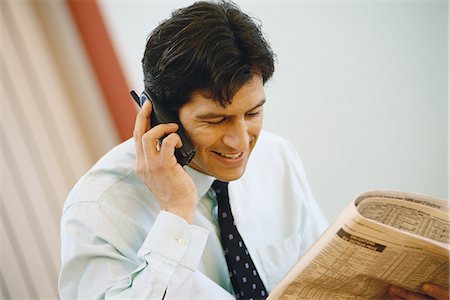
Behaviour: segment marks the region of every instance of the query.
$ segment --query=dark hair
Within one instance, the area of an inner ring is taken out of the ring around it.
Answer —
[[[197,2],[190,6],[173,12],[171,18],[164,21],[151,33],[148,39],[142,63],[143,67],[145,89],[155,101],[163,101],[168,109],[177,112],[182,105],[188,102],[191,94],[195,91],[199,91],[204,95],[217,101],[224,107],[231,103],[232,98],[237,91],[257,73],[261,74],[264,83],[271,77],[274,71],[274,55],[269,45],[266,41],[258,25],[247,15],[242,12],[234,3],[222,1],[217,3],[205,2]]]

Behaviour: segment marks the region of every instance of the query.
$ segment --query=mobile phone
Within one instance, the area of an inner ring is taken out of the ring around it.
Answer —
[[[178,163],[182,166],[187,165],[194,157],[195,153],[195,149],[192,144],[187,135],[179,119],[160,103],[152,99],[146,91],[142,92],[140,98],[133,89],[130,93],[135,102],[141,107],[142,107],[145,101],[149,100],[152,104],[152,112],[150,117],[151,125],[152,127],[163,123],[176,123],[180,126],[176,133],[180,136],[182,143],[182,148],[175,148],[175,156]]]

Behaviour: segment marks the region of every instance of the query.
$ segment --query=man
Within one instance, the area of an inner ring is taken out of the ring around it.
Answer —
[[[118,298],[264,299],[276,284],[326,227],[326,222],[309,189],[300,160],[291,145],[281,138],[261,131],[265,99],[264,84],[274,74],[273,54],[257,25],[233,4],[200,2],[176,12],[153,31],[148,40],[143,60],[145,91],[153,100],[177,115],[197,152],[188,166],[181,167],[173,152],[182,145],[177,124],[150,124],[151,102],[146,100],[136,119],[134,137],[110,151],[79,181],[70,194],[65,205],[62,220],[62,268],[60,278],[60,293],[62,298]]]

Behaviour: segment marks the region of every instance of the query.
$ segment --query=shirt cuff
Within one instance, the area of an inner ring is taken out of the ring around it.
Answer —
[[[184,219],[174,214],[165,211],[161,211],[154,223],[138,254],[141,258],[153,252],[157,253],[162,256],[177,263],[181,264],[195,271],[197,268],[207,241],[208,231],[201,227],[190,224]]]

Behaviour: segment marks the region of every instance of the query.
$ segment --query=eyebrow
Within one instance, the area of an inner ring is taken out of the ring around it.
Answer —
[[[211,119],[229,116],[226,114],[222,113],[208,112],[208,113],[198,115],[198,116],[195,117],[198,119]],[[252,111],[264,105],[266,101],[266,99],[264,98],[255,106],[246,112],[247,113]]]

